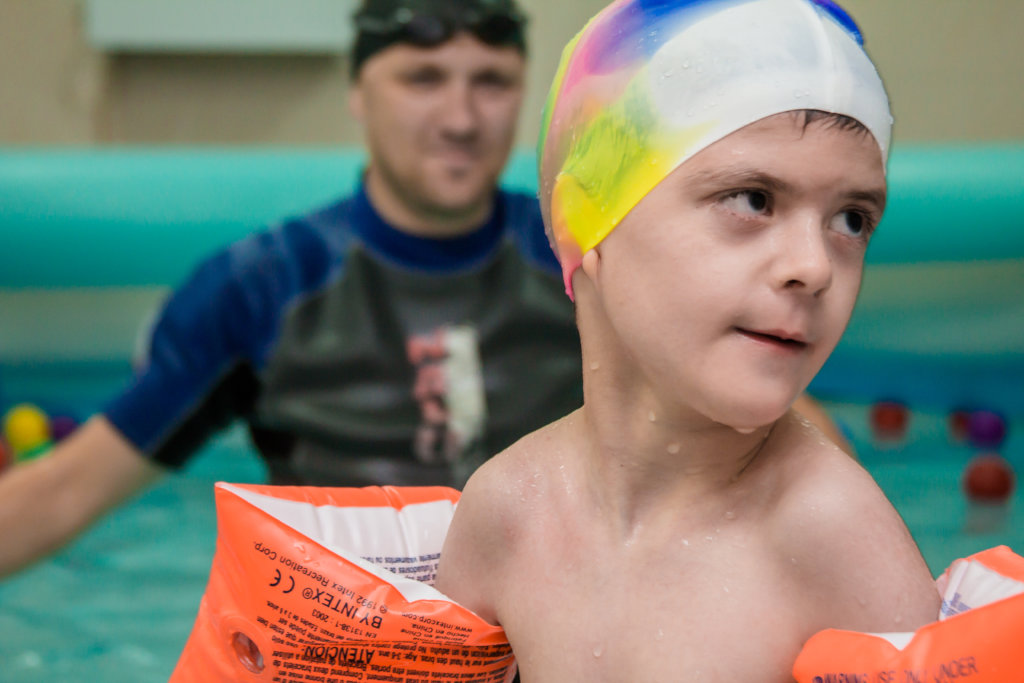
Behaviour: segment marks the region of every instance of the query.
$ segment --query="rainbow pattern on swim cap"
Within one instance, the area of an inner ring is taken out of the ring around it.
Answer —
[[[617,0],[595,16],[565,48],[545,108],[538,148],[542,208],[549,237],[562,265],[567,293],[572,297],[571,277],[582,261],[582,255],[600,243],[639,201],[679,165],[705,147],[752,122],[785,111],[815,109],[850,116],[865,125],[878,142],[883,158],[887,158],[892,120],[884,87],[862,44],[860,32],[853,20],[831,0]]]

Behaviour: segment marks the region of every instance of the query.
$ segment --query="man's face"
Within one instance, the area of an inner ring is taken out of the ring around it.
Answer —
[[[403,43],[396,44],[371,57],[362,68],[352,93],[351,106],[354,115],[363,123],[370,155],[367,187],[376,207],[388,220],[410,231],[438,236],[463,232],[484,222],[490,210],[494,189],[512,147],[523,90],[525,59],[514,47],[492,47],[463,32],[439,46],[426,48]]]
[[[599,259],[590,258],[589,275],[599,263],[597,283],[611,325],[640,372],[664,399],[688,404],[703,416],[734,427],[751,428],[776,420],[816,374],[843,334],[858,295],[867,243],[884,210],[886,186],[882,157],[874,139],[867,132],[843,130],[820,121],[804,126],[803,116],[787,112],[758,121],[718,141],[684,163],[648,194],[598,247]]]

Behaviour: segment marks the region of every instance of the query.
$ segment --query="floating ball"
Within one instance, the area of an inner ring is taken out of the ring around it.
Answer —
[[[899,440],[905,438],[910,416],[907,406],[897,401],[880,401],[872,406],[870,414],[870,422],[875,439],[886,441]]]
[[[59,442],[68,436],[77,428],[78,424],[76,420],[72,417],[67,415],[57,415],[52,418],[50,423],[51,429],[51,435],[54,442]]]
[[[3,432],[7,442],[16,454],[32,450],[50,441],[51,437],[49,420],[45,413],[35,405],[26,403],[14,406],[5,415],[3,421]]]
[[[981,410],[970,413],[968,423],[968,439],[972,446],[983,449],[992,449],[999,448],[1005,439],[1007,430],[1005,419],[997,413],[990,411]]]
[[[968,464],[964,474],[963,485],[965,492],[969,499],[981,502],[1002,502],[1008,499],[1013,491],[1015,483],[1015,474],[1009,463],[999,455],[993,454],[982,454],[972,459]]]
[[[963,409],[957,409],[950,413],[948,422],[950,438],[954,443],[965,443],[968,437],[968,429],[970,417],[970,411]]]

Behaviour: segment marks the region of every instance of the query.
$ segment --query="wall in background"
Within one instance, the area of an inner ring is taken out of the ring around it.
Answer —
[[[358,144],[361,132],[346,114],[347,61],[344,57],[271,55],[107,55],[90,48],[83,34],[81,6],[74,0],[0,0],[0,144],[178,144]],[[1018,0],[986,0],[982,4],[957,0],[847,0],[844,4],[863,27],[869,51],[878,63],[893,98],[897,141],[1024,140],[1024,88],[1020,88],[1019,66],[1024,63],[1024,44],[1018,33],[1024,22],[1024,4]],[[587,18],[606,4],[604,0],[559,0],[557,13],[549,12],[551,0],[519,0],[531,17],[531,65],[519,143],[532,146],[537,134],[541,108],[562,47]]]

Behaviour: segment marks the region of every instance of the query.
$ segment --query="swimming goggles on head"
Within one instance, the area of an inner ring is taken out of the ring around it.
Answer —
[[[363,15],[354,17],[356,28],[361,33],[392,42],[403,42],[426,47],[440,44],[448,40],[460,31],[468,31],[488,45],[514,45],[522,49],[526,46],[524,32],[526,18],[510,0],[482,0],[464,11],[439,13],[417,10],[407,5],[398,7],[386,17]]]

